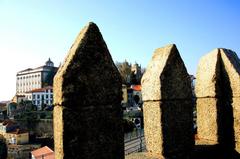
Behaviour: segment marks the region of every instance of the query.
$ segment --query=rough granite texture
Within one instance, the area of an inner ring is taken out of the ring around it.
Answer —
[[[217,132],[218,128],[217,121],[217,103],[218,99],[214,98],[200,98],[198,99],[197,100],[197,117],[198,133],[198,137],[202,139],[206,139],[215,142],[215,144],[217,144],[218,136]]]
[[[201,58],[199,62],[196,77],[196,82],[195,89],[196,97],[200,98],[205,97],[215,97],[217,96],[216,91],[216,84],[219,77],[220,79],[219,72],[219,66],[220,54],[218,49],[214,49],[214,50]]]
[[[66,58],[64,63],[59,69],[54,79],[54,131],[55,158],[60,159],[78,159],[82,158],[89,159],[97,159],[101,158],[106,159],[112,158],[119,159],[124,159],[124,140],[123,135],[121,101],[122,96],[121,89],[121,77],[113,62],[110,54],[98,28],[94,23],[89,23],[79,34],[71,48]]]
[[[206,55],[200,60],[197,73],[196,84],[197,108],[197,114],[198,136],[203,139],[210,140],[218,144],[222,147],[225,147],[230,150],[230,149],[235,150],[239,153],[240,151],[239,145],[240,139],[240,125],[239,121],[240,117],[240,97],[240,62],[235,52],[227,49],[215,49],[215,50]]]
[[[232,90],[232,96],[235,97],[240,97],[240,60],[235,52],[232,51],[228,49],[220,49],[221,56],[225,70],[228,75],[230,81],[230,85]]]
[[[149,153],[143,152],[139,153],[135,153],[125,156],[125,159],[164,159],[164,157],[157,157],[151,156]]]
[[[171,158],[176,158],[188,155],[188,152],[191,152],[194,144],[193,132],[192,128],[193,124],[191,118],[193,118],[192,109],[192,105],[193,105],[192,101],[188,100],[183,101],[179,101],[149,101],[144,103],[144,122],[145,128],[144,126],[145,139],[147,147],[148,152],[155,156],[159,156],[157,157],[163,156]]]
[[[144,128],[147,151],[151,156],[161,158],[186,158],[192,150],[194,144],[193,131],[193,106],[191,86],[187,71],[175,45],[173,44],[156,50],[150,62],[142,79],[142,94],[144,102],[143,112],[144,116]]]
[[[144,101],[160,100],[183,99],[192,99],[192,94],[190,84],[190,79],[184,64],[177,49],[175,44],[171,44],[161,48],[156,49],[151,60],[148,65],[146,71],[143,76],[141,81],[142,85],[142,96]]]

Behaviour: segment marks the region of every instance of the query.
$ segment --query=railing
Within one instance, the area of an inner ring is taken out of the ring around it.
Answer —
[[[146,150],[145,140],[144,136],[143,129],[139,130],[137,130],[133,132],[125,134],[125,155],[128,155],[132,153],[138,152],[142,152]]]

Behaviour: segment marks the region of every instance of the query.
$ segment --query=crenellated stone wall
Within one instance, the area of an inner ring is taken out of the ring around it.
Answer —
[[[107,47],[97,26],[93,23],[89,23],[79,34],[71,48],[63,64],[59,69],[54,79],[54,136],[55,158],[60,159],[100,159],[124,159],[124,146],[121,101],[122,96],[121,87],[121,78],[119,73],[113,62]],[[143,109],[144,117],[144,129],[147,152],[126,157],[133,159],[153,158],[170,159],[186,159],[190,158],[197,159],[202,155],[202,151],[199,152],[199,145],[195,144],[193,128],[193,112],[194,102],[190,78],[176,46],[172,44],[155,50],[153,56],[142,78],[142,95],[144,103]],[[198,66],[195,91],[196,95],[198,137],[205,142],[200,147],[205,149],[204,153],[208,153],[212,150],[211,146],[218,145],[221,149],[213,149],[220,153],[221,151],[236,152],[235,155],[240,153],[240,62],[235,52],[227,49],[216,49],[201,58]],[[201,158],[214,158],[206,156]],[[227,155],[227,159],[233,157]]]

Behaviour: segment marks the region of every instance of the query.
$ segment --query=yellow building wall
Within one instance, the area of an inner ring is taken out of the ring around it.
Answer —
[[[2,134],[6,140],[7,143],[9,143],[9,141],[13,138],[17,139],[16,140],[16,144],[27,144],[29,141],[29,133],[16,134],[10,133],[2,133]]]
[[[17,144],[27,144],[29,141],[29,134],[27,133],[24,133],[16,135],[16,138]]]
[[[127,87],[126,85],[122,85],[122,99],[123,97],[122,103],[127,103],[128,101]]]

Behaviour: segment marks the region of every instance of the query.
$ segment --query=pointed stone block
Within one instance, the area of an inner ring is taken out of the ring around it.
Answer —
[[[183,62],[175,45],[167,45],[166,47],[160,48],[155,51],[151,61],[150,62],[142,79],[142,96],[144,101],[144,105],[143,109],[144,113],[144,127],[146,146],[149,153],[153,156],[161,158],[187,158],[192,149],[194,144],[193,131],[193,104],[190,80],[187,71]]]
[[[232,97],[240,97],[240,60],[237,55],[236,53],[231,50],[227,49],[220,49],[221,56],[226,73],[227,77],[228,78],[230,82],[231,90]]]
[[[214,50],[201,58],[199,62],[196,77],[196,84],[195,89],[196,97],[200,98],[205,97],[215,97],[220,96],[219,92],[217,90],[217,81],[219,80],[220,76],[220,54],[219,49],[214,49]]]
[[[111,158],[124,159],[124,145],[122,121],[121,98],[122,98],[121,87],[121,77],[113,62],[110,54],[98,28],[94,23],[89,23],[79,34],[71,48],[66,58],[64,63],[59,69],[54,79],[54,101],[55,105],[54,110],[54,131],[55,153],[55,158],[60,159],[67,159],[71,158],[78,159],[82,158],[89,159],[96,159],[100,158],[107,159]]]
[[[184,64],[181,58],[176,46],[173,44],[157,49],[156,49],[150,62],[147,67],[147,69],[142,78],[142,95],[144,101],[159,100],[183,99],[192,99],[192,94],[190,84],[190,79]]]
[[[224,89],[224,93],[227,93],[228,95],[229,100],[231,104],[231,106],[233,110],[233,122],[234,135],[235,149],[239,154],[240,152],[240,127],[240,61],[237,55],[234,51],[227,49],[220,49],[221,57],[222,58],[225,75],[225,79],[228,79],[230,89],[228,90]]]
[[[240,82],[240,78],[239,74],[240,70],[240,64],[239,60],[237,56],[233,51],[226,49],[217,49],[204,56],[200,61],[198,67],[196,82],[197,109],[197,116],[198,136],[203,139],[211,140],[223,147],[229,151],[232,151],[237,145],[234,143],[239,140],[238,134],[239,124],[238,118],[240,117],[238,111],[239,100]]]

